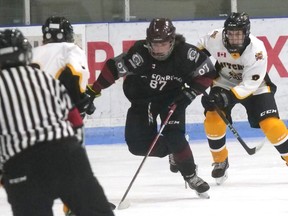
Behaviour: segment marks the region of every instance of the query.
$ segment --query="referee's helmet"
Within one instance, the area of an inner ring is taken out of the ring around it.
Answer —
[[[26,65],[30,63],[32,58],[32,47],[28,40],[24,36],[20,30],[16,29],[6,29],[2,31],[0,31],[0,69],[22,65]]]

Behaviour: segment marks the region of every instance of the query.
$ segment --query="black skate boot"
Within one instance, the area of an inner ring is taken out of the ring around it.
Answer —
[[[229,166],[228,158],[226,158],[224,162],[217,163],[213,163],[212,166],[214,166],[214,167],[211,174],[214,179],[215,177],[216,183],[217,185],[221,185],[228,177],[227,168],[228,170]]]
[[[209,198],[209,196],[207,192],[210,188],[209,184],[199,177],[198,177],[196,173],[190,176],[187,176],[184,178],[187,183],[191,189],[195,190],[197,195],[202,198]]]
[[[174,158],[173,154],[169,154],[169,158],[170,170],[171,172],[176,173],[179,171],[176,163],[174,159]]]

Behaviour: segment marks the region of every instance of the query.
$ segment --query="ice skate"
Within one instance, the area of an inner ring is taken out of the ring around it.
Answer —
[[[209,199],[210,197],[207,192],[210,188],[210,187],[207,182],[204,181],[204,180],[197,176],[196,172],[195,174],[191,175],[192,176],[187,176],[184,178],[186,182],[189,186],[191,189],[195,190],[197,195],[201,198],[204,198]]]
[[[226,158],[224,162],[214,163],[211,165],[214,166],[214,167],[211,174],[214,179],[215,177],[216,184],[219,185],[223,184],[226,180],[228,177],[227,168],[228,170],[229,166],[228,158]]]

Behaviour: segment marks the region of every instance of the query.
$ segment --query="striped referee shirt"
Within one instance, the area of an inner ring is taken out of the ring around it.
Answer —
[[[73,105],[65,88],[61,83],[45,72],[29,66],[20,66],[6,69],[0,71],[0,163],[5,161],[24,150],[40,142],[50,141],[60,139],[65,137],[74,136],[74,131],[68,119],[68,112],[72,109]]]

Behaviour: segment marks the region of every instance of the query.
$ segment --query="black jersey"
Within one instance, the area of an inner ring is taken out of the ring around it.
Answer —
[[[127,53],[123,53],[118,56],[107,60],[98,78],[93,84],[93,90],[98,93],[103,89],[107,88],[112,85],[115,81],[121,77],[125,78],[123,87],[126,97],[131,101],[148,101],[155,100],[159,101],[161,97],[166,98],[172,98],[186,84],[188,85],[200,94],[212,84],[212,80],[216,75],[215,67],[207,55],[196,47],[195,46],[185,42],[185,38],[181,35],[177,35],[175,41],[175,46],[169,57],[163,61],[157,60],[150,55],[145,39],[138,41],[129,49]]]
[[[176,42],[174,49],[171,54],[166,60],[162,61],[157,60],[151,56],[147,47],[146,46],[146,41],[137,41],[134,46],[130,48],[127,54],[120,59],[119,63],[115,62],[120,74],[126,71],[126,77],[124,83],[124,93],[130,101],[137,101],[141,100],[152,101],[158,101],[162,99],[166,101],[168,97],[172,100],[174,96],[176,97],[183,86],[186,84],[200,94],[202,92],[213,82],[211,78],[215,76],[215,69],[209,57],[193,45],[183,42],[185,41]]]
[[[60,139],[65,137],[74,136],[74,131],[68,119],[69,112],[74,106],[71,101],[69,96],[65,88],[58,80],[38,69],[27,66],[18,66],[0,71],[0,161],[5,162],[11,157],[36,144],[36,143]]]

